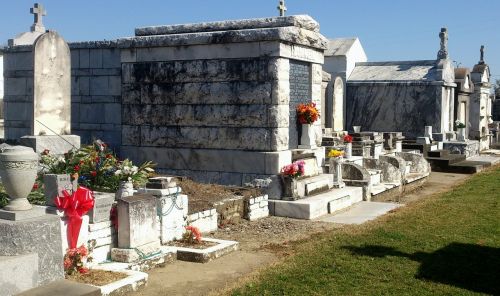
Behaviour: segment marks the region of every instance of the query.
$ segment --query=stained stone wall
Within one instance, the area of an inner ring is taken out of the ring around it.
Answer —
[[[414,138],[424,134],[424,128],[427,124],[433,126],[434,131],[439,132],[442,128],[437,125],[441,120],[441,109],[442,87],[424,83],[403,84],[399,83],[378,83],[364,83],[360,84],[348,82],[348,86],[346,104],[346,125],[349,129],[353,126],[361,126],[363,131],[376,131],[383,132],[398,131],[403,132],[409,138]]]
[[[102,139],[119,152],[121,140],[121,56],[115,42],[98,41],[95,42],[70,43],[72,76],[71,86],[72,102],[72,133],[80,135],[82,143],[89,143],[94,139]]]
[[[308,16],[283,17],[142,28],[136,29],[136,36],[113,41],[70,43],[72,67],[72,132],[82,137],[82,143],[89,142],[94,138],[101,138],[120,150],[121,157],[126,157],[138,162],[153,160],[160,172],[190,176],[201,181],[237,185],[242,185],[255,179],[276,176],[282,167],[292,161],[290,149],[297,148],[297,128],[294,117],[297,102],[312,101],[321,106],[323,52],[328,41],[319,32],[319,24]],[[10,114],[6,124],[10,125],[10,140],[27,134],[23,123],[29,119],[30,102],[32,105],[32,72],[31,47],[17,47],[7,49],[9,59],[8,80],[6,92],[9,96]],[[315,124],[320,137],[321,122]]]
[[[121,141],[121,56],[115,42],[92,42],[70,43],[71,59],[71,119],[72,133],[81,136],[82,143],[89,143],[93,139],[102,139],[110,144],[115,149],[119,151]],[[30,125],[33,115],[33,55],[31,46],[18,46],[5,49],[5,135],[6,139],[15,140],[30,133]]]

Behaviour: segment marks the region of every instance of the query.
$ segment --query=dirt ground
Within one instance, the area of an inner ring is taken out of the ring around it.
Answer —
[[[308,238],[315,233],[327,231],[342,226],[337,224],[316,221],[300,220],[276,217],[269,217],[255,222],[244,221],[237,225],[230,225],[216,232],[206,236],[224,239],[235,240],[240,243],[240,249],[216,260],[205,264],[177,261],[162,268],[158,268],[150,271],[147,286],[138,291],[128,294],[133,296],[160,295],[216,295],[255,274],[260,270],[267,267],[293,252],[288,246],[288,242]],[[445,173],[432,173],[424,187],[401,197],[400,202],[407,203],[440,192],[448,190],[464,181],[469,175]]]

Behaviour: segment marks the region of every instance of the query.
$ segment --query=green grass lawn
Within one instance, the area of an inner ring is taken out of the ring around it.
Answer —
[[[387,215],[376,221],[359,226],[351,226],[319,235],[308,240],[295,243],[293,248],[297,252],[280,264],[263,271],[256,280],[232,292],[235,295],[474,295],[491,294],[500,296],[500,167],[490,171],[476,175],[463,184],[446,193],[426,198]]]

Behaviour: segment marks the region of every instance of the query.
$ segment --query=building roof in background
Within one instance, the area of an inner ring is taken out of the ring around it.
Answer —
[[[350,37],[348,38],[342,38],[330,39],[328,45],[328,47],[324,54],[326,56],[337,56],[346,55],[358,38],[356,37]]]
[[[357,64],[349,78],[349,82],[362,81],[428,81],[430,82],[439,80],[437,73],[438,67],[436,60],[424,60],[420,61],[373,62],[355,63]]]

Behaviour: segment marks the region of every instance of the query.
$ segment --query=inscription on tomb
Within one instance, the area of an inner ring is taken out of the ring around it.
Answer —
[[[290,71],[289,75],[290,89],[290,111],[289,120],[290,124],[289,133],[289,149],[296,149],[299,143],[299,132],[300,126],[297,122],[296,111],[296,106],[300,103],[311,102],[311,67],[309,63],[290,60]]]

